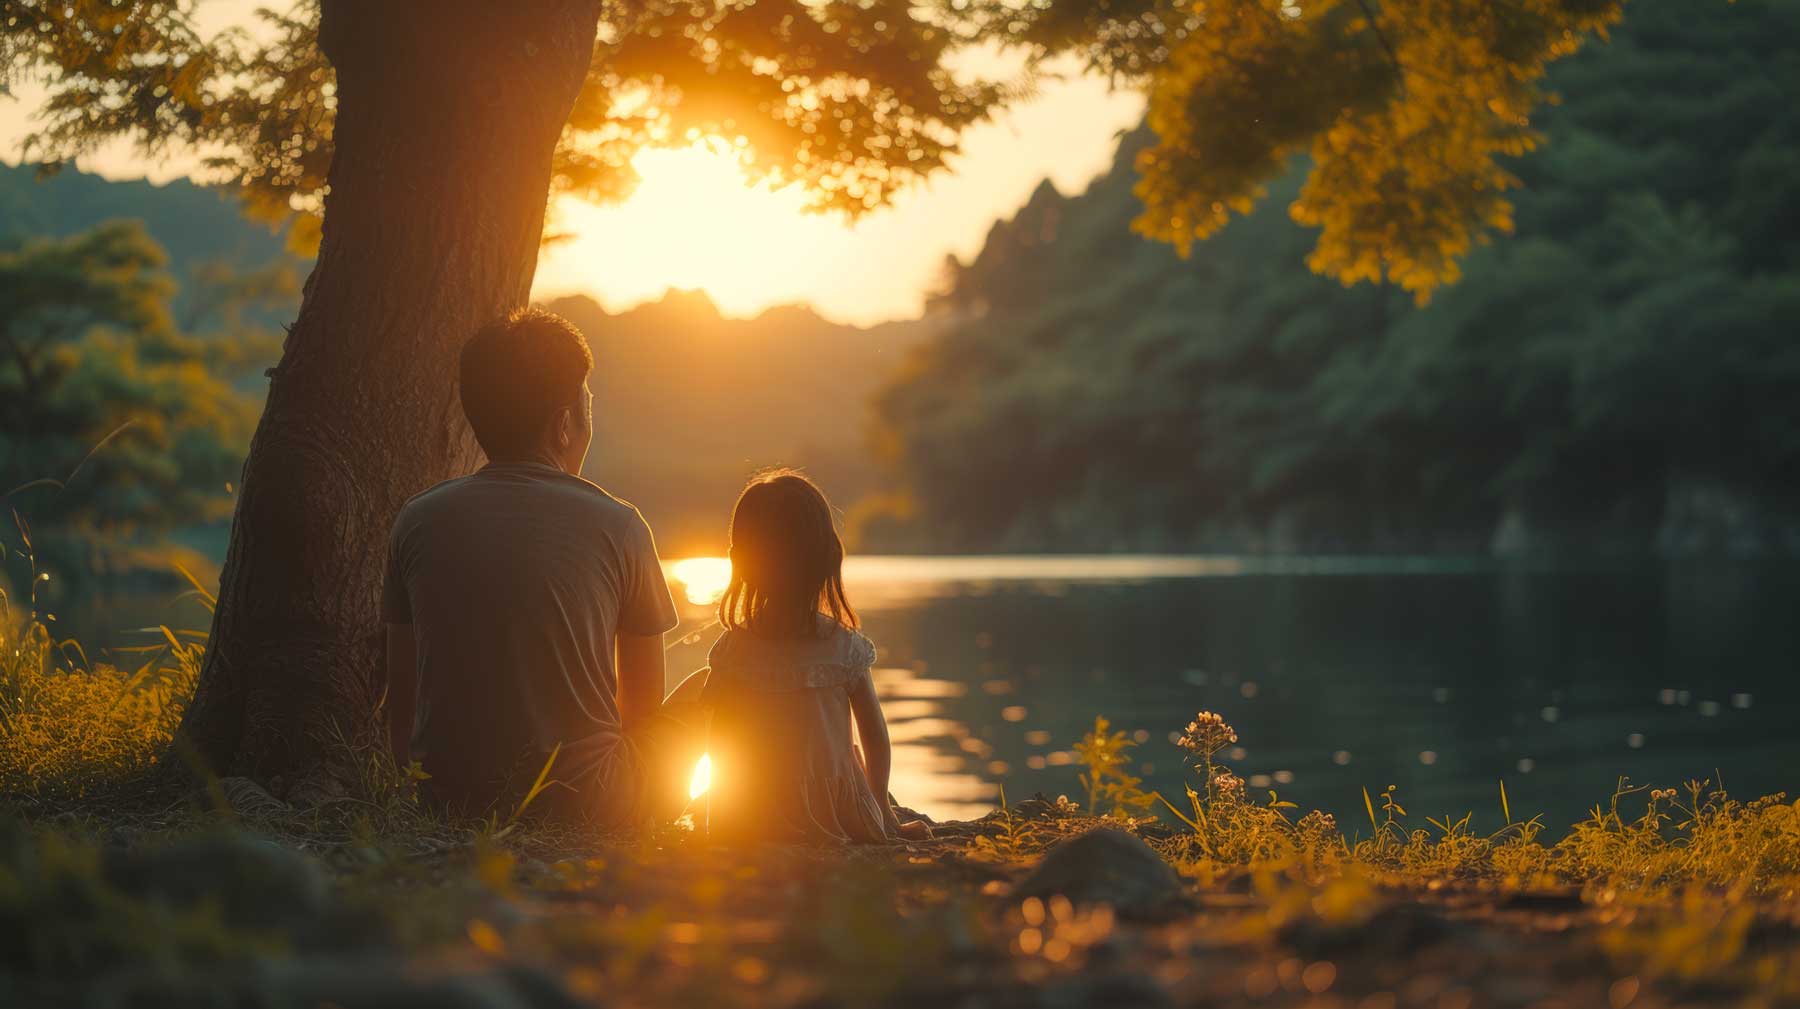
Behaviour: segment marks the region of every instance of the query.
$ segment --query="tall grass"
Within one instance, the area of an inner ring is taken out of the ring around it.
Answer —
[[[167,751],[196,685],[204,652],[204,635],[159,627],[155,644],[118,651],[134,660],[128,665],[92,661],[77,641],[57,639],[39,608],[37,590],[50,576],[38,570],[29,548],[29,530],[21,522],[18,529],[27,549],[13,551],[12,559],[28,572],[27,588],[15,596],[0,585],[0,794],[49,798],[79,796],[102,786],[123,781],[155,764]],[[210,606],[212,598],[195,582],[195,589]]]

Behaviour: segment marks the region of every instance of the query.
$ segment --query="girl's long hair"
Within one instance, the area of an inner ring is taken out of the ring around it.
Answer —
[[[817,617],[822,611],[840,626],[855,629],[860,621],[846,598],[842,576],[844,549],[833,522],[831,508],[823,492],[807,478],[792,470],[777,470],[755,476],[741,494],[734,509],[730,532],[732,569],[730,581],[718,607],[722,626],[768,636],[809,635],[818,633]]]

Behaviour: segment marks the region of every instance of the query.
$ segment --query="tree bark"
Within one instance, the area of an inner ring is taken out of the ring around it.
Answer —
[[[592,58],[598,0],[324,0],[319,43],[338,74],[335,146],[318,259],[306,286],[245,465],[206,663],[182,735],[212,772],[253,776],[283,795],[341,782],[357,751],[384,745],[378,704],[385,688],[379,603],[388,533],[397,510],[413,493],[474,468],[481,458],[460,411],[455,382],[459,348],[479,325],[526,302],[540,246],[554,147]]]

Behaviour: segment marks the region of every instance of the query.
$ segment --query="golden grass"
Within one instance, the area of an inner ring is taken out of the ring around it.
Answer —
[[[1330,814],[1314,811],[1302,815],[1272,792],[1261,802],[1250,800],[1242,780],[1212,758],[1237,735],[1219,716],[1203,711],[1182,741],[1205,782],[1186,788],[1186,810],[1157,793],[1153,798],[1186,829],[1153,836],[1153,842],[1180,872],[1205,886],[1241,874],[1279,869],[1316,883],[1352,870],[1394,885],[1435,888],[1449,884],[1516,890],[1577,887],[1615,899],[1670,901],[1699,886],[1725,897],[1791,902],[1800,899],[1800,804],[1778,794],[1743,803],[1703,779],[1668,788],[1634,786],[1622,778],[1614,794],[1554,843],[1544,844],[1542,817],[1515,820],[1502,784],[1497,798],[1507,824],[1494,833],[1480,834],[1471,829],[1472,815],[1412,824],[1393,785],[1375,797],[1362,793],[1369,822],[1367,835],[1348,838]],[[1090,762],[1084,782],[1104,778],[1108,766],[1123,762],[1121,744],[1102,721],[1075,749]],[[1142,827],[1132,800],[1100,813]]]
[[[125,780],[153,765],[167,751],[197,681],[204,646],[162,628],[164,641],[141,652],[142,662],[132,670],[90,661],[76,642],[58,642],[33,611],[20,611],[0,591],[0,794],[40,797],[80,796],[100,786]]]

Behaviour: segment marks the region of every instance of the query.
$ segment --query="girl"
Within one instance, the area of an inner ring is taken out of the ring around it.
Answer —
[[[725,840],[876,842],[928,834],[923,821],[900,824],[887,796],[892,751],[870,672],[876,655],[845,595],[841,571],[844,554],[826,498],[814,484],[796,472],[778,471],[753,478],[736,503],[730,530],[731,579],[719,605],[719,620],[726,629],[711,650],[704,700],[712,712],[707,746],[714,771],[707,801],[711,836]],[[851,740],[852,718],[861,742],[861,754]]]

